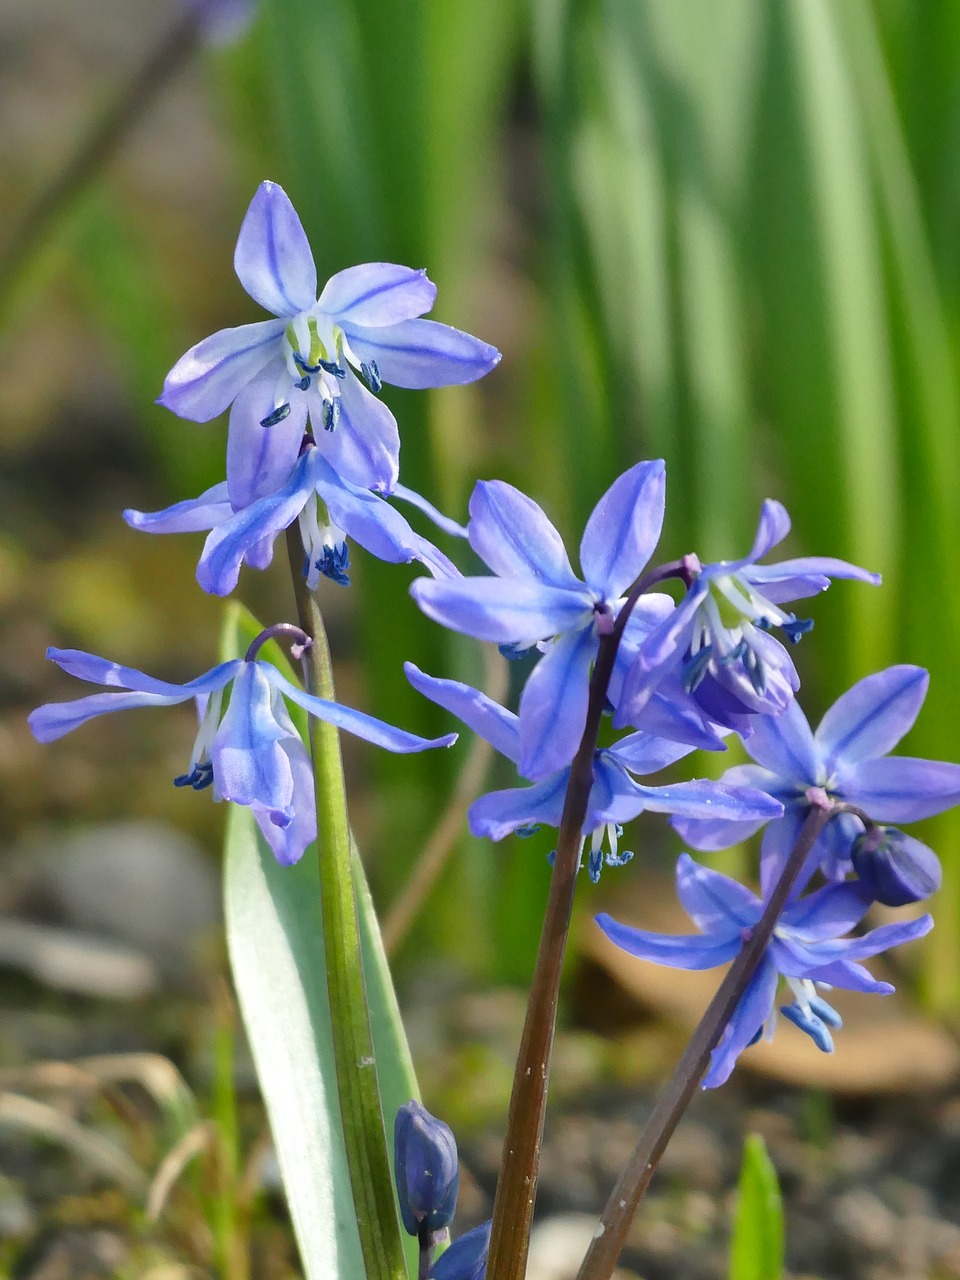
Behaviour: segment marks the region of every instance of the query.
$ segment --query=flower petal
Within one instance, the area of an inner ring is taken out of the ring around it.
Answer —
[[[757,763],[778,777],[781,786],[790,785],[800,788],[818,783],[822,756],[803,711],[795,699],[791,699],[779,715],[758,717],[754,725],[754,730],[745,745],[748,752]]]
[[[495,702],[482,692],[458,681],[429,676],[411,662],[404,662],[404,671],[411,685],[426,697],[449,711],[503,755],[515,763],[520,757],[518,717]]]
[[[422,315],[432,308],[436,295],[436,287],[428,278],[425,270],[417,270],[391,263],[367,263],[342,270],[327,280],[318,303],[319,309],[343,325],[388,326]]]
[[[839,796],[863,809],[878,822],[900,823],[917,821],[940,813],[960,803],[960,765],[907,757],[890,757],[863,761],[843,771],[836,789]]]
[[[156,534],[206,531],[221,523],[233,514],[226,484],[223,480],[195,498],[176,503],[165,509],[154,512],[143,512],[132,509],[123,510],[123,518],[130,527]]]
[[[244,661],[236,673],[229,704],[215,736],[210,753],[219,794],[224,798],[243,805],[257,804],[286,817],[288,823],[292,817],[293,778],[290,760],[279,744],[285,733],[273,714],[273,691],[265,673],[265,664]]]
[[[638,958],[670,967],[697,970],[713,968],[732,959],[741,947],[740,935],[721,938],[699,935],[669,935],[647,931],[617,922],[604,912],[595,917],[596,923],[604,933],[617,947]]]
[[[270,811],[257,804],[251,806],[254,816],[278,863],[286,867],[299,861],[308,845],[316,838],[317,830],[313,770],[307,750],[295,729],[280,695],[275,693],[273,708],[276,719],[281,726],[289,729],[289,735],[280,740],[279,747],[288,758],[293,782],[293,794],[291,802],[292,817],[286,825],[278,825],[273,819]]]
[[[348,369],[340,385],[340,412],[338,425],[332,430],[326,431],[314,412],[315,400],[311,402],[311,415],[315,440],[334,469],[347,480],[362,488],[375,489],[385,494],[391,493],[398,479],[400,442],[396,420],[387,406],[360,384]]]
[[[659,540],[664,518],[665,490],[665,463],[661,460],[638,463],[618,478],[598,502],[587,523],[580,546],[581,565],[585,579],[593,591],[609,603],[616,600],[635,580],[648,562]]]
[[[606,753],[615,758],[618,763],[633,773],[641,776],[655,772],[687,756],[694,749],[691,745],[668,740],[646,732],[636,732],[625,737],[606,749]]]
[[[699,819],[678,816],[671,819],[671,824],[684,842],[701,851],[712,852],[728,848],[747,839],[762,827],[767,819],[755,819],[740,821],[716,818]],[[756,766],[745,765],[734,767],[724,772],[720,781],[729,786],[755,788],[771,794],[770,785],[776,783],[776,777]]]
[[[343,328],[353,354],[362,362],[376,362],[381,379],[386,383],[403,388],[420,389],[472,383],[489,372],[500,362],[501,354],[495,347],[451,326],[423,319],[408,319],[389,323],[384,327],[368,327],[352,321],[343,323]]]
[[[768,499],[763,502],[754,541],[749,555],[737,560],[719,562],[715,567],[722,572],[736,572],[753,565],[783,540],[790,531],[791,525],[790,517],[784,507],[779,501]]]
[[[395,484],[390,496],[395,499],[404,501],[411,504],[421,511],[439,528],[450,536],[467,539],[468,533],[467,528],[440,512],[437,508],[421,495],[415,491],[401,484]]]
[[[324,458],[319,457],[314,471],[316,489],[326,504],[332,520],[349,536],[371,554],[390,563],[406,563],[420,556],[421,545],[430,545],[414,531],[401,513],[382,497],[368,489],[351,484],[341,477]]]
[[[478,481],[470,498],[468,534],[471,547],[495,573],[503,577],[531,579],[548,585],[587,592],[574,574],[561,538],[555,527],[535,501],[505,481]]]
[[[301,222],[284,190],[276,183],[263,181],[257,191],[242,222],[234,257],[235,271],[247,293],[275,316],[288,317],[310,309],[316,301],[317,279],[313,256]]]
[[[702,1082],[702,1088],[714,1088],[726,1082],[732,1072],[739,1056],[753,1041],[767,1020],[774,1005],[779,978],[776,965],[765,955],[746,988],[719,1043],[713,1052],[709,1069]]]
[[[198,422],[207,422],[222,413],[239,393],[280,351],[285,322],[277,319],[221,330],[192,347],[177,362],[167,376],[158,402],[179,416]]]
[[[585,725],[589,691],[589,670],[597,650],[597,640],[592,626],[558,636],[537,664],[527,681],[519,703],[520,759],[517,770],[526,778],[541,778],[569,764],[576,753]]]
[[[223,688],[233,677],[240,660],[233,660],[220,664],[205,674],[183,684],[175,684],[159,680],[140,671],[83,651],[50,647],[45,655],[67,673],[88,682],[178,699],[183,695],[182,700]]]
[[[816,732],[817,745],[830,770],[840,764],[849,764],[882,756],[892,750],[913,725],[925,698],[929,683],[928,673],[919,666],[897,665],[862,679],[838,699],[824,716]]]
[[[807,943],[836,938],[849,932],[859,924],[873,903],[856,882],[824,885],[813,892],[795,900],[783,911],[778,928],[792,939],[795,935],[798,940]]]
[[[871,585],[880,585],[881,576],[840,559],[829,557],[801,557],[766,566],[751,565],[743,570],[743,577],[758,586],[763,594],[774,603],[782,603],[815,595],[826,589],[833,578],[861,581]]]
[[[270,683],[284,695],[316,717],[358,737],[396,753],[410,753],[436,747],[450,746],[457,740],[457,734],[448,734],[435,739],[427,739],[394,727],[369,715],[335,702],[312,696],[291,683],[275,667],[260,662]]]
[[[468,823],[472,835],[498,841],[520,828],[537,824],[559,827],[569,775],[569,770],[562,770],[528,787],[513,788],[488,793],[478,798],[468,810]]]
[[[686,912],[701,931],[716,937],[736,937],[739,944],[742,929],[754,927],[763,909],[760,900],[745,887],[729,877],[695,862],[688,854],[682,854],[676,863],[676,883],[678,896]]]
[[[645,807],[648,811],[676,814],[694,818],[726,819],[739,822],[766,821],[779,818],[784,810],[779,801],[763,792],[747,788],[733,787],[709,780],[700,779],[658,787],[637,786],[645,797]]]
[[[593,615],[588,598],[572,591],[526,580],[489,577],[472,577],[441,581],[418,578],[411,586],[411,594],[426,615],[443,626],[479,639],[508,644],[517,643],[530,645],[540,640],[576,628],[583,628]]]
[[[289,382],[289,412],[285,418],[268,428],[260,424],[274,412],[277,389],[278,362],[272,362],[263,375],[253,380],[237,396],[230,409],[227,446],[226,467],[230,499],[234,510],[240,510],[263,496],[274,492],[287,482],[297,461],[307,419],[307,398]]]

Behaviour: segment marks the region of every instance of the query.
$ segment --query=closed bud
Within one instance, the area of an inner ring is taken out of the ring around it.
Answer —
[[[447,1125],[434,1117],[417,1101],[411,1100],[399,1109],[395,1123],[395,1177],[402,1219],[407,1232],[417,1237],[422,1231],[437,1232],[447,1228],[454,1216],[459,1184],[457,1145],[453,1133]]]
[[[854,868],[866,893],[875,901],[887,906],[896,907],[927,898],[940,887],[942,873],[939,859],[930,848],[894,827],[871,827],[854,841],[851,856]]]
[[[491,1223],[487,1222],[458,1238],[441,1256],[430,1271],[430,1280],[484,1280],[490,1239]]]

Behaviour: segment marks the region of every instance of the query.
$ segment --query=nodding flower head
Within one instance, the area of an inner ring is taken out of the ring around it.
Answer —
[[[415,1099],[399,1108],[395,1122],[395,1176],[402,1221],[408,1233],[415,1236],[423,1231],[434,1233],[444,1230],[453,1221],[459,1188],[459,1170],[456,1140],[449,1127],[431,1114]]]

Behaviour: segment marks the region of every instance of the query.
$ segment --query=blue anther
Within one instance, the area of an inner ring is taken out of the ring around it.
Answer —
[[[382,388],[382,381],[377,363],[374,359],[369,362],[362,362],[360,368],[360,372],[370,389],[374,394],[379,394]]]
[[[498,649],[502,656],[511,661],[518,661],[523,659],[530,651],[533,646],[528,646],[518,643],[503,643],[498,645]]]
[[[291,407],[289,403],[284,403],[276,408],[273,412],[260,421],[261,427],[268,428],[273,426],[284,420],[291,413]]]
[[[756,619],[754,625],[759,629],[766,632],[769,632],[775,624],[767,616],[763,615]]]
[[[555,866],[556,854],[556,849],[552,849],[546,856],[546,860],[551,867]]]
[[[801,619],[793,618],[786,621],[782,624],[782,629],[791,643],[797,644],[803,636],[811,631],[814,626],[814,619]]]
[[[588,874],[591,881],[595,884],[599,882],[603,864],[603,854],[601,850],[592,850],[588,859]]]
[[[625,850],[616,853],[608,852],[605,859],[606,865],[610,867],[619,867],[625,865],[634,858],[634,852]]]
[[[541,828],[540,824],[532,823],[534,824],[525,824],[517,828],[514,833],[517,836],[524,839],[529,838],[537,834]]]
[[[737,645],[728,653],[721,658],[720,660],[723,665],[728,665],[746,658],[748,647],[745,639],[741,638]]]
[[[315,374],[321,371],[322,364],[310,365],[302,356],[299,352],[293,352],[293,358],[294,362],[303,374]]]
[[[179,787],[189,786],[198,791],[209,787],[213,782],[213,767],[211,761],[205,761],[195,765],[189,774],[180,775],[174,779],[174,786]]]
[[[346,369],[334,362],[322,359],[318,361],[319,368],[341,380],[346,377]]]
[[[687,694],[692,694],[703,680],[713,653],[713,645],[707,645],[699,650],[695,655],[688,656],[681,667],[680,676],[683,689]]]
[[[339,585],[344,586],[350,586],[349,565],[349,554],[347,544],[344,542],[335,547],[324,547],[322,556],[315,562],[315,566],[322,576],[327,577]]]
[[[755,650],[748,648],[743,660],[744,669],[756,693],[761,697],[765,694],[767,685],[764,666]]]
[[[324,402],[323,426],[326,431],[334,431],[339,421],[340,411],[339,398]]]
[[[827,1053],[832,1053],[834,1049],[832,1037],[826,1024],[812,1009],[804,1010],[797,1003],[781,1007],[780,1011],[789,1021],[808,1034],[820,1050]]]
[[[311,384],[311,380],[309,375],[306,375],[294,384],[296,388],[302,391],[308,390]]]

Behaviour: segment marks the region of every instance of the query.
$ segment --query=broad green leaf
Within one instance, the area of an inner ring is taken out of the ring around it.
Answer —
[[[225,913],[230,961],[239,1002],[271,1126],[291,1215],[307,1280],[351,1280],[364,1274],[338,1109],[319,899],[319,876],[316,850],[312,846],[295,867],[279,867],[248,810],[232,805],[226,830]],[[417,1095],[416,1081],[361,864],[355,856],[354,865],[370,1013],[384,1113],[388,1123],[402,1103]],[[237,607],[229,612],[223,652],[236,656],[260,627]],[[407,1245],[407,1268],[416,1270],[415,1241]]]
[[[782,1200],[776,1171],[767,1153],[763,1138],[758,1134],[751,1134],[746,1138],[739,1182],[730,1249],[729,1280],[781,1280],[784,1263],[784,1233]]]

